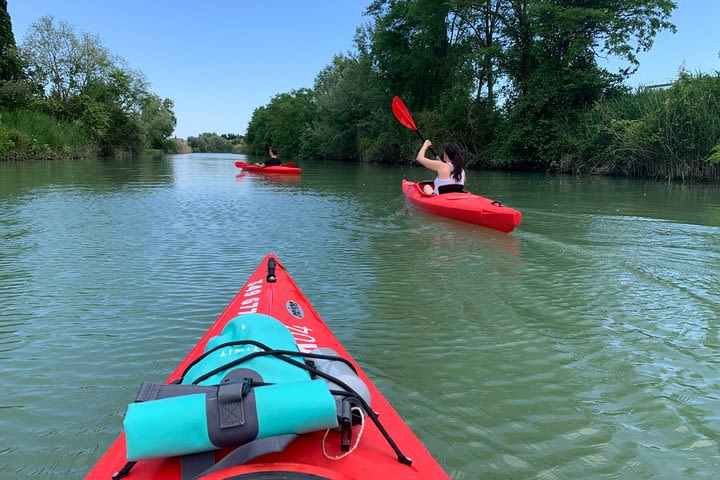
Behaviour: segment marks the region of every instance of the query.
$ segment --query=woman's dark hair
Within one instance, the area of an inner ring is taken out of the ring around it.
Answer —
[[[448,156],[453,166],[453,170],[451,176],[457,181],[461,181],[462,177],[462,173],[464,168],[464,159],[461,152],[459,145],[455,142],[449,142],[443,147],[444,151]]]

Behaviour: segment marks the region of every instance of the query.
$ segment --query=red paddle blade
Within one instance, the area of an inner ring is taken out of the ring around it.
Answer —
[[[417,131],[417,128],[408,110],[402,101],[399,97],[395,96],[392,102],[392,108],[393,112],[396,117],[403,125],[412,130]]]
[[[283,164],[284,167],[291,167],[291,168],[295,167],[295,163],[293,162],[288,162]]]
[[[239,161],[234,163],[237,168],[242,168],[248,165],[248,164],[244,162]]]

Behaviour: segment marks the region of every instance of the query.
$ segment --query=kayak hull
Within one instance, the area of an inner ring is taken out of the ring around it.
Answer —
[[[279,166],[261,166],[252,164],[248,164],[244,162],[235,162],[235,166],[249,172],[253,172],[265,174],[277,174],[296,175],[301,174],[302,169],[298,167],[290,167],[281,165]]]
[[[422,191],[423,182],[413,182],[403,179],[402,184],[403,195],[409,203],[423,210],[433,214],[509,233],[513,231],[521,222],[522,216],[520,212],[490,199],[467,192],[446,193],[441,195],[427,194]]]
[[[205,476],[202,480],[214,480],[234,478],[242,479],[242,475],[263,472],[288,472],[310,475],[306,478],[326,478],[348,480],[398,478],[411,479],[449,479],[447,475],[342,345],[321,318],[274,255],[269,254],[236,296],[197,344],[169,377],[167,383],[179,378],[187,366],[202,353],[209,339],[219,334],[227,323],[238,315],[246,313],[260,313],[272,316],[286,326],[292,334],[300,351],[307,352],[323,347],[331,348],[353,364],[359,376],[369,388],[372,408],[379,416],[380,421],[404,455],[414,460],[410,466],[400,463],[397,456],[374,424],[367,419],[355,451],[340,460],[332,460],[323,453],[323,441],[328,456],[341,455],[338,432],[330,431],[325,441],[324,430],[300,435],[282,452],[263,455],[243,465],[233,467]],[[125,479],[181,479],[180,462],[178,457],[138,461]],[[122,433],[87,475],[86,480],[107,480],[126,464],[125,438]],[[267,263],[271,258],[277,261],[276,282],[268,282]],[[359,426],[353,428],[353,446],[358,436]],[[216,456],[217,460],[228,452],[223,450]]]

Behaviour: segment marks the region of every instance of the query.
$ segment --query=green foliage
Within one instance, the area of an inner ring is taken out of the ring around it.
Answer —
[[[72,25],[46,15],[32,25],[20,48],[28,74],[28,80],[0,81],[0,105],[29,108],[43,112],[61,121],[78,125],[101,155],[137,154],[147,146],[160,149],[175,127],[176,121],[171,100],[163,99],[149,91],[149,85],[143,74],[130,68],[124,60],[113,54],[104,46],[98,36],[85,33],[77,33]]]
[[[402,97],[425,136],[438,145],[451,139],[460,142],[470,163],[502,167],[583,172],[718,178],[720,159],[720,91],[718,75],[683,75],[669,90],[631,92],[621,83],[638,66],[637,54],[650,48],[658,31],[675,28],[668,20],[676,2],[670,0],[376,0],[367,8],[373,22],[357,30],[355,55],[338,55],[318,74],[312,91],[304,90],[277,95],[270,103],[255,110],[247,132],[248,152],[263,155],[270,145],[281,149],[281,155],[398,163],[414,157],[419,145],[416,135],[397,124],[389,109],[393,95]],[[601,67],[598,60],[610,54],[626,63],[615,72]]]
[[[156,95],[150,94],[141,99],[141,111],[139,117],[140,124],[143,127],[145,139],[144,144],[155,149],[163,149],[167,138],[171,135],[175,128],[177,121],[173,111],[173,102],[169,99],[162,100]]]
[[[64,21],[58,21],[52,16],[44,16],[32,24],[23,42],[22,49],[32,67],[30,74],[32,79],[42,86],[51,95],[57,96],[62,102],[68,102],[79,95],[94,82],[101,82],[109,79],[113,72],[124,62],[109,52],[102,44],[98,36],[85,33],[77,34],[73,26]]]
[[[336,159],[361,159],[361,150],[366,150],[373,142],[387,125],[387,107],[389,100],[383,90],[380,77],[373,72],[371,58],[367,55],[361,55],[356,58],[338,55],[333,59],[333,63],[327,67],[315,78],[315,118],[305,131],[302,152],[303,156]],[[374,159],[376,155],[364,153]]]
[[[232,151],[234,146],[230,140],[215,133],[206,132],[197,137],[189,136],[187,142],[194,152],[223,153],[227,153]]]
[[[710,157],[708,158],[708,162],[714,165],[716,165],[720,164],[720,144],[719,144],[712,148]]]
[[[693,75],[684,75],[667,90],[652,91],[646,90],[598,102],[588,113],[584,122],[584,131],[578,136],[577,151],[587,167],[620,173],[664,176],[668,178],[683,178],[687,176],[711,177],[718,172],[712,166],[718,162],[718,145],[720,141],[720,75],[697,74]]]
[[[270,146],[278,149],[280,158],[297,158],[301,153],[303,142],[303,134],[315,117],[314,93],[308,89],[301,89],[286,93],[280,94],[273,97],[268,105],[255,110],[247,129],[246,140],[251,153],[257,155],[264,155]]]
[[[0,81],[11,81],[20,79],[22,76],[22,68],[19,56],[17,54],[15,41],[12,29],[11,19],[7,10],[7,0],[0,0]]]
[[[33,97],[34,91],[32,87],[32,84],[24,80],[0,80],[0,107],[11,108],[17,108],[29,106],[33,103]]]
[[[452,80],[455,69],[450,41],[447,35],[448,28],[447,21],[451,2],[435,0],[377,0],[371,4],[367,11],[375,20],[375,27],[372,33],[372,54],[390,90],[420,108],[428,107],[438,100]]]
[[[92,145],[85,135],[81,127],[74,123],[60,121],[44,113],[22,110],[14,110],[0,109],[0,159],[55,158],[62,158],[87,156],[92,149]]]

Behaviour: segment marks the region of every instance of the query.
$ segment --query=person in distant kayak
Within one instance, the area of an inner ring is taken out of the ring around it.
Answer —
[[[263,166],[280,166],[282,163],[277,154],[277,149],[270,147],[268,151],[268,156],[263,163],[257,163],[254,165]]]
[[[444,152],[442,160],[432,159],[426,158],[426,151],[433,143],[426,139],[417,156],[417,161],[422,165],[431,170],[437,172],[437,176],[434,180],[434,188],[429,185],[423,185],[423,191],[427,194],[439,194],[439,187],[447,185],[458,185],[463,186],[465,182],[464,160],[458,144],[454,142],[450,142],[445,145],[443,149]]]

